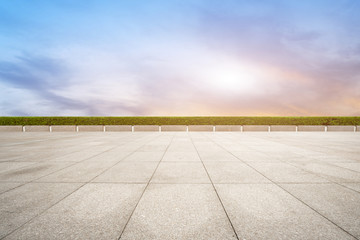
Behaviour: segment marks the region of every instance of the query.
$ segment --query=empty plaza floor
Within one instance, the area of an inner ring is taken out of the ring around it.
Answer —
[[[293,133],[180,132],[56,133],[26,133],[0,133],[0,239],[189,239],[360,239],[360,133],[345,132]]]

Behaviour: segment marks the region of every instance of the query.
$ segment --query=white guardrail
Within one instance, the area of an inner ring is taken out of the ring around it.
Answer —
[[[51,125],[53,126],[45,125],[27,125],[23,126],[19,125],[14,125],[12,126],[0,126],[0,132],[168,132],[172,131],[193,132],[360,132],[360,126],[338,126],[330,125],[332,126],[316,125],[243,125]]]

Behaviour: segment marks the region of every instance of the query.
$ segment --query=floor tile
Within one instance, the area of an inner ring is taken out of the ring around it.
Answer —
[[[283,187],[295,196],[338,225],[358,238],[360,238],[360,194],[336,184],[284,184]]]
[[[216,188],[227,212],[235,228],[240,239],[353,239],[352,237],[308,207],[277,186],[270,184],[217,184]]]
[[[78,188],[81,184],[57,183],[30,183],[14,189],[0,195],[0,220],[0,238],[10,233],[25,223],[63,198]]]
[[[151,182],[154,183],[211,183],[204,168],[202,162],[161,162],[156,172],[155,173]]]
[[[213,162],[207,161],[209,162],[204,162],[206,168],[211,178],[214,183],[270,183],[270,181],[260,174],[244,163],[239,161],[235,162]]]
[[[134,183],[147,183],[150,179],[154,172],[158,163],[156,162],[120,162],[114,166],[103,173],[93,180],[93,182],[105,182]]]
[[[149,186],[129,222],[121,238],[122,240],[129,239],[133,240],[154,239],[197,239],[202,240],[215,239],[237,239],[217,197],[211,185],[205,184],[198,185],[194,184],[187,185],[185,184],[154,184]]]
[[[72,194],[37,218],[25,225],[17,231],[7,237],[6,239],[97,239],[117,239],[120,235],[143,190],[146,185],[140,184],[88,184]]]

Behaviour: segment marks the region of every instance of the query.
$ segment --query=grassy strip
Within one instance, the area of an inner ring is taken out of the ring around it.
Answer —
[[[208,116],[210,117],[0,117],[0,125],[360,125],[360,117],[214,117]]]

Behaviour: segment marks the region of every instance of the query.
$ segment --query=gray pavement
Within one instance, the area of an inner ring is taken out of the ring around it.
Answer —
[[[32,132],[8,133],[0,133],[0,239],[360,239],[360,133],[348,132],[190,132],[106,132],[50,133]]]

